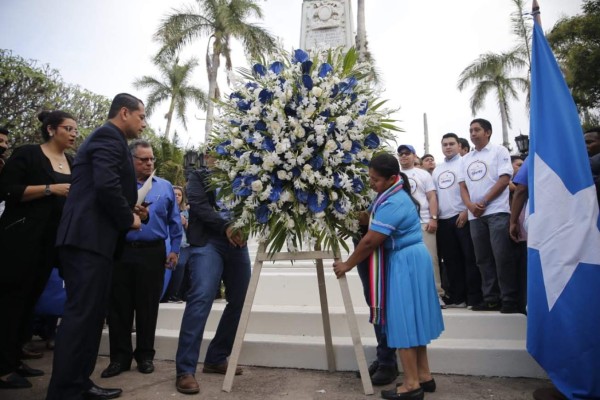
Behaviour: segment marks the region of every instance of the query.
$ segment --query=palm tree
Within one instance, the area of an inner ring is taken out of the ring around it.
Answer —
[[[225,60],[225,66],[228,71],[232,69],[230,41],[233,37],[243,42],[246,51],[252,58],[257,58],[264,52],[274,50],[276,43],[274,37],[265,30],[256,24],[247,22],[251,17],[262,18],[262,8],[256,4],[257,0],[196,0],[197,8],[189,6],[176,10],[164,19],[155,35],[157,39],[166,43],[161,52],[172,52],[200,37],[206,36],[210,39],[206,52],[206,64],[209,82],[206,124],[205,129],[205,141],[212,131],[214,107],[213,101],[219,99],[219,91],[217,83],[217,76],[222,56]]]
[[[471,110],[474,116],[483,106],[485,99],[490,93],[494,92],[500,111],[502,126],[503,145],[509,149],[508,130],[511,125],[509,101],[518,98],[517,88],[524,91],[528,91],[528,79],[508,76],[511,70],[524,68],[528,63],[515,51],[500,54],[488,53],[482,55],[470,65],[461,72],[457,86],[460,91],[471,85],[475,86],[470,102]]]
[[[181,65],[177,57],[173,60],[166,58],[156,58],[155,61],[160,72],[161,77],[157,78],[149,76],[144,76],[138,79],[134,82],[134,86],[138,89],[149,89],[150,93],[147,100],[146,109],[147,114],[150,116],[157,106],[164,101],[169,100],[169,109],[165,116],[167,122],[164,136],[168,139],[174,112],[176,117],[180,120],[184,128],[187,129],[187,121],[185,115],[188,101],[194,101],[196,105],[202,109],[206,109],[207,99],[206,93],[202,89],[192,85],[189,83],[194,69],[198,64],[198,60],[193,58]]]

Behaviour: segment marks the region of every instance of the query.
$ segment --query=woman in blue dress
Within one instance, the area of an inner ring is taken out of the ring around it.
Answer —
[[[407,177],[400,171],[398,161],[390,154],[382,154],[373,158],[369,166],[370,187],[378,193],[371,207],[369,230],[346,261],[334,262],[334,271],[338,279],[363,260],[370,256],[370,274],[372,301],[371,322],[383,324],[389,347],[396,348],[402,365],[404,381],[393,390],[382,390],[382,397],[388,399],[424,399],[424,391],[435,392],[435,382],[429,369],[426,346],[445,330],[434,280],[431,258],[423,242],[419,218],[418,204],[411,196]]]

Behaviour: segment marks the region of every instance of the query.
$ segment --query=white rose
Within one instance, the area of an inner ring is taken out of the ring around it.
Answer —
[[[317,97],[320,97],[323,92],[323,91],[320,87],[316,86],[314,86],[312,90],[312,94]]]
[[[235,139],[233,142],[233,144],[234,148],[238,149],[242,147],[244,143],[245,142],[241,139]]]
[[[348,140],[347,140],[342,143],[342,148],[346,151],[350,151],[352,148],[352,141]]]
[[[251,185],[252,189],[254,192],[258,192],[262,191],[263,187],[263,185],[261,181],[259,180],[255,180]]]
[[[283,170],[279,170],[278,172],[277,170],[277,175],[280,180],[286,180],[287,178],[287,173]]]

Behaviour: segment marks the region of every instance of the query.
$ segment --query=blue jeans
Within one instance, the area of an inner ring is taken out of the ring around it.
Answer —
[[[251,274],[249,253],[247,247],[239,248],[231,246],[226,237],[212,239],[203,247],[191,246],[188,263],[190,282],[190,288],[187,295],[187,302],[182,320],[176,357],[176,368],[177,376],[189,374],[195,375],[205,327],[221,278],[225,284],[227,305],[224,310],[214,337],[208,348],[204,362],[210,364],[221,364],[227,361],[232,349]]]
[[[184,293],[182,293],[182,285],[184,278],[190,253],[190,247],[189,246],[185,247],[181,247],[177,264],[175,270],[172,271],[171,278],[167,289],[163,297],[163,299],[167,300],[171,297],[177,297],[180,299],[184,299]]]

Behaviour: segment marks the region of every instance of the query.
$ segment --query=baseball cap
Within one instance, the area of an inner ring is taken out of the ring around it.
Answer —
[[[405,144],[403,144],[398,147],[397,151],[399,154],[402,150],[406,149],[409,150],[412,154],[416,154],[416,152],[413,146],[411,145]]]

